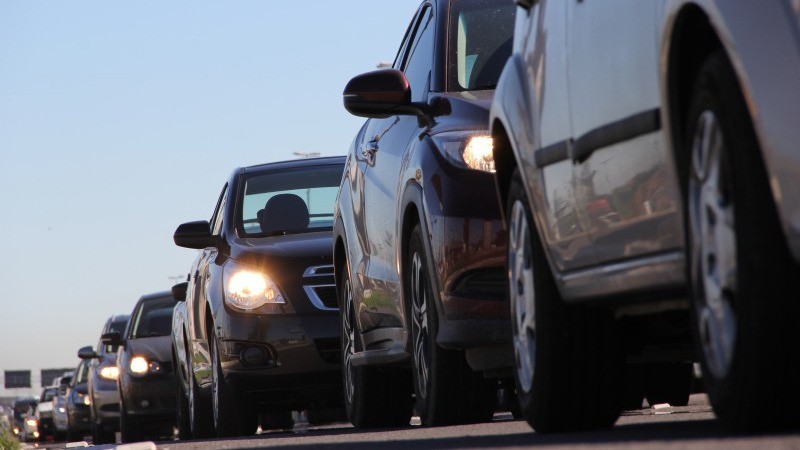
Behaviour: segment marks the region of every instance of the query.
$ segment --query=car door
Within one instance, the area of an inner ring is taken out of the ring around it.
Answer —
[[[362,155],[365,161],[364,190],[365,231],[367,238],[364,255],[366,260],[363,294],[358,310],[359,319],[363,331],[382,326],[397,327],[402,326],[403,314],[400,302],[400,282],[396,258],[399,243],[396,235],[398,216],[398,206],[401,184],[400,176],[405,154],[415,136],[422,132],[416,116],[404,115],[378,119],[371,119],[365,130]],[[427,102],[436,36],[434,8],[426,3],[419,10],[412,23],[411,32],[407,37],[394,65],[405,73],[412,91],[412,101]]]
[[[682,239],[677,190],[672,182],[663,135],[660,131],[660,107],[658,73],[657,2],[636,0],[598,0],[590,1],[568,0],[568,56],[571,115],[574,139],[572,157],[575,164],[573,172],[575,195],[581,220],[588,228],[598,262],[605,263],[662,253],[678,248]]]
[[[519,128],[535,131],[520,135],[519,148],[530,149],[530,153],[523,153],[523,166],[531,189],[528,194],[535,204],[536,219],[542,237],[557,271],[562,272],[592,264],[596,261],[590,246],[591,241],[575,205],[572,164],[568,157],[571,138],[566,48],[567,44],[566,22],[567,6],[563,0],[541,0],[523,13],[522,9],[518,14],[515,33],[523,70],[529,78],[526,103],[531,106],[531,114],[523,117],[530,122]]]
[[[186,306],[190,323],[189,330],[190,350],[192,354],[191,360],[193,365],[192,369],[199,383],[203,385],[211,382],[210,357],[204,315],[208,304],[209,265],[216,258],[217,250],[214,246],[201,250],[193,265],[187,290]],[[210,222],[211,231],[213,235],[218,235],[222,225],[222,218],[228,190],[227,183],[222,190]]]

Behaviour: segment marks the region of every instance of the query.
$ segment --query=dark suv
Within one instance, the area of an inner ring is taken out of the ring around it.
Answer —
[[[510,376],[512,361],[505,276],[506,243],[493,181],[492,141],[487,130],[488,110],[499,75],[510,52],[515,8],[513,2],[480,0],[423,1],[405,35],[392,67],[353,77],[344,91],[344,107],[353,114],[370,118],[359,131],[350,150],[338,198],[334,225],[336,274],[342,318],[342,339],[346,402],[350,420],[358,427],[409,424],[414,394],[422,423],[431,425],[491,420],[499,377]]]
[[[257,428],[260,413],[264,413],[263,429],[276,422],[291,424],[291,411],[342,406],[337,307],[333,273],[331,233],[334,201],[342,175],[344,156],[290,161],[236,169],[224,186],[211,220],[186,223],[177,228],[174,237],[176,245],[201,250],[191,269],[184,307],[176,308],[173,323],[174,355],[179,388],[178,419],[181,436],[203,437],[213,430],[219,436],[253,434]]]

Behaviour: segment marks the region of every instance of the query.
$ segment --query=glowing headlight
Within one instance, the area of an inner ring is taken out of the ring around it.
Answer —
[[[132,373],[141,375],[147,373],[149,370],[149,366],[148,362],[144,357],[140,356],[134,356],[130,362],[130,369]]]
[[[59,413],[65,413],[66,411],[67,410],[63,407],[59,407],[58,410]]]
[[[33,427],[37,426],[37,420],[35,419],[27,419],[26,422],[27,425],[31,427]]]
[[[83,397],[83,404],[87,406],[91,405],[91,400],[89,395],[88,394]]]
[[[446,132],[431,136],[438,147],[449,161],[459,166],[487,172],[495,172],[495,168],[493,156],[493,138],[482,131],[467,131],[463,132]]]
[[[99,376],[104,379],[109,380],[117,380],[119,377],[119,368],[116,366],[104,366],[100,371]]]
[[[239,309],[246,310],[252,310],[269,303],[276,304],[284,304],[285,300],[277,286],[266,274],[259,272],[233,267],[226,267],[225,272],[225,299],[228,304]]]

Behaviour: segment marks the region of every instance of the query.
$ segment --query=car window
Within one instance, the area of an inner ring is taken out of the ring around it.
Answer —
[[[413,37],[420,19],[420,15],[418,14],[413,18],[408,27],[405,34],[397,53],[394,61],[391,68],[402,70],[403,64],[405,62],[406,48],[410,39]]]
[[[74,380],[75,384],[84,383],[88,381],[89,360],[85,360],[81,362],[76,370],[76,376]]]
[[[294,168],[248,175],[244,180],[242,192],[237,210],[237,229],[240,234],[247,236],[266,236],[270,235],[309,232],[332,229],[334,203],[342,176],[343,166],[338,164],[323,166]]]
[[[46,402],[51,401],[56,394],[57,392],[56,388],[47,388],[42,394],[40,402]]]
[[[435,31],[433,9],[428,6],[421,14],[421,19],[417,33],[408,51],[408,55],[406,61],[403,71],[407,78],[412,91],[412,101],[424,101],[427,95],[428,85],[433,60],[433,56],[435,37]]]
[[[128,322],[127,318],[111,322],[107,332],[117,332],[121,336],[123,335]],[[102,349],[102,354],[115,352],[113,346],[109,345],[103,345],[102,342],[97,347]]]
[[[131,338],[141,338],[163,336],[171,335],[171,328],[172,312],[177,302],[171,296],[143,301],[134,316],[133,326],[131,332]]]
[[[487,0],[456,0],[451,3],[448,31],[449,30],[447,66],[448,91],[491,89],[495,88],[501,72],[511,52],[516,7],[513,2],[499,2]]]
[[[228,185],[226,183],[221,192],[216,206],[214,212],[210,221],[212,234],[217,236],[221,230],[222,223],[222,219],[224,215],[224,207],[227,189]]]

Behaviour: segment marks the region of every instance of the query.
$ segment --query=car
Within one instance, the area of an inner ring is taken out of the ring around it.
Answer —
[[[68,421],[66,435],[68,441],[81,441],[91,430],[90,413],[91,399],[88,393],[88,381],[90,366],[90,360],[87,358],[81,358],[81,354],[85,354],[88,352],[94,352],[90,346],[80,348],[77,356],[82,359],[76,368],[68,390],[66,405],[67,419]]]
[[[177,246],[201,250],[192,266],[185,296],[185,304],[175,309],[173,320],[174,355],[180,395],[178,408],[180,435],[197,438],[215,434],[220,437],[253,434],[261,422],[262,429],[291,427],[291,412],[307,410],[311,421],[312,412],[342,407],[342,385],[339,358],[338,314],[332,264],[332,230],[333,207],[344,164],[344,157],[321,157],[278,162],[235,169],[222,189],[211,219],[181,224],[173,234]]]
[[[135,305],[123,334],[113,330],[102,335],[100,343],[110,349],[117,349],[116,367],[120,368],[117,381],[119,408],[119,426],[122,443],[134,442],[149,438],[172,437],[175,417],[175,386],[171,354],[171,325],[173,310],[176,304],[170,291],[163,291],[142,296]]]
[[[38,426],[38,422],[33,413],[38,401],[35,397],[20,397],[15,399],[12,405],[14,422],[13,431],[19,438],[23,442],[30,442],[39,439]]]
[[[117,347],[107,345],[100,341],[95,352],[85,354],[91,359],[88,387],[91,404],[90,410],[93,444],[115,443],[115,434],[119,429],[120,396],[117,386],[120,370],[117,364]],[[126,327],[130,316],[125,314],[111,316],[107,319],[100,336],[114,332],[122,334]]]
[[[392,67],[355,76],[343,90],[344,107],[352,114],[369,118],[359,130],[350,149],[335,210],[334,243],[335,272],[342,320],[342,351],[348,419],[357,427],[408,426],[414,401],[423,425],[441,425],[492,420],[499,379],[511,379],[512,356],[505,270],[506,239],[494,187],[491,137],[488,132],[488,112],[495,84],[510,53],[515,7],[512,2],[477,0],[422,1],[409,26]]]
[[[34,410],[34,416],[37,421],[37,429],[41,438],[44,439],[49,436],[54,437],[56,433],[54,418],[54,400],[58,392],[58,386],[54,385],[43,388],[38,402]]]
[[[490,116],[498,190],[509,234],[508,267],[518,395],[525,418],[537,432],[607,427],[616,421],[621,405],[622,380],[631,368],[664,377],[673,387],[691,378],[690,362],[700,359],[705,387],[716,415],[726,428],[737,431],[798,426],[800,413],[791,407],[800,397],[800,386],[794,376],[800,358],[791,351],[799,343],[794,324],[800,305],[795,300],[798,290],[800,175],[800,128],[800,81],[791,75],[800,68],[797,10],[778,0],[757,2],[669,1],[564,2],[519,0],[513,52],[504,69],[494,97]]]
[[[54,407],[53,410],[53,420],[56,432],[56,439],[59,440],[64,439],[66,436],[68,426],[67,407],[67,398],[69,391],[69,386],[73,376],[73,371],[66,371],[61,377],[57,377],[54,381],[54,385],[58,386],[57,393],[53,400]]]

